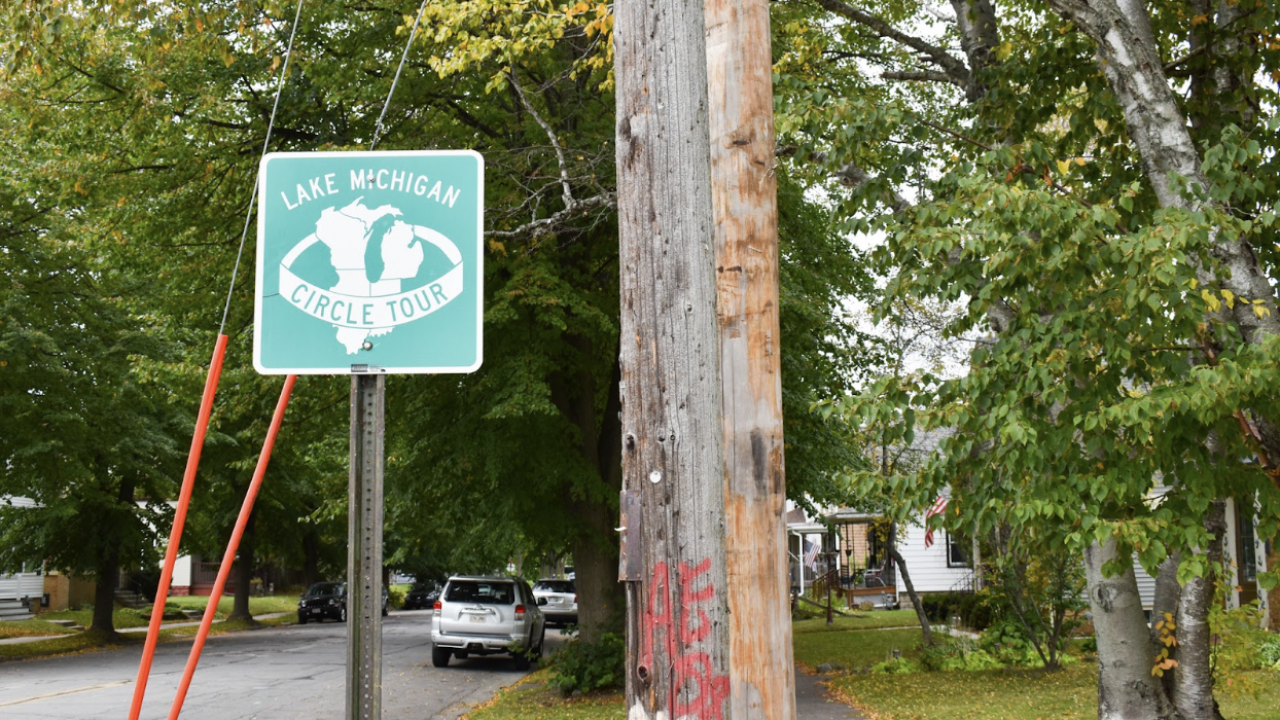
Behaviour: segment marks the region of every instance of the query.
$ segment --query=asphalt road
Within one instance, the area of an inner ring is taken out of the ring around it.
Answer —
[[[343,720],[345,698],[346,624],[333,622],[279,627],[212,637],[206,645],[181,717],[188,720]],[[449,668],[435,669],[430,662],[430,610],[394,612],[383,621],[383,719],[388,720],[453,720],[474,704],[488,700],[496,691],[524,676],[505,655],[451,661]],[[127,720],[142,647],[138,645],[123,649],[28,661],[0,663],[0,718],[7,720]],[[191,645],[188,641],[163,643],[157,648],[141,720],[166,718]],[[560,632],[549,629],[546,637],[548,653],[561,643]]]

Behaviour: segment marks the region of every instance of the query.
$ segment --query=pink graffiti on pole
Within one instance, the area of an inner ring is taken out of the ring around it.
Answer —
[[[700,589],[694,589],[695,583],[711,569],[709,557],[691,569],[687,563],[681,562],[677,570],[680,614],[679,628],[676,624],[669,569],[665,562],[658,562],[654,568],[648,601],[644,614],[644,649],[640,665],[652,668],[653,649],[657,634],[661,631],[667,657],[672,660],[673,684],[671,691],[675,696],[673,704],[674,717],[695,717],[704,720],[721,720],[724,700],[729,696],[729,677],[716,674],[709,654],[694,650],[691,646],[705,639],[711,633],[711,623],[703,607],[714,597],[715,589],[709,580]]]

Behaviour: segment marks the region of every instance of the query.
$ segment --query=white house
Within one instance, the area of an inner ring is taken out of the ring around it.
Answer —
[[[42,567],[33,560],[23,571],[12,575],[0,575],[0,620],[26,619],[32,616],[29,608],[32,599],[41,599],[44,591]],[[2,502],[14,507],[35,507],[34,501],[20,497],[5,497]]]

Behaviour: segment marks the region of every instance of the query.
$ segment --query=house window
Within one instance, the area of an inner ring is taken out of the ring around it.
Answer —
[[[950,532],[946,533],[947,542],[946,546],[947,550],[947,566],[951,568],[969,568],[973,566],[969,555],[969,542],[965,536]]]
[[[1252,503],[1241,503],[1242,507],[1239,513],[1240,553],[1240,561],[1241,581],[1248,583],[1256,582],[1257,566],[1255,529],[1254,524],[1254,509]]]

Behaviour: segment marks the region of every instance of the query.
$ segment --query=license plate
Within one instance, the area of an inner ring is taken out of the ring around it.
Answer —
[[[470,615],[470,622],[477,623],[481,623],[485,622],[485,617],[480,615]]]

